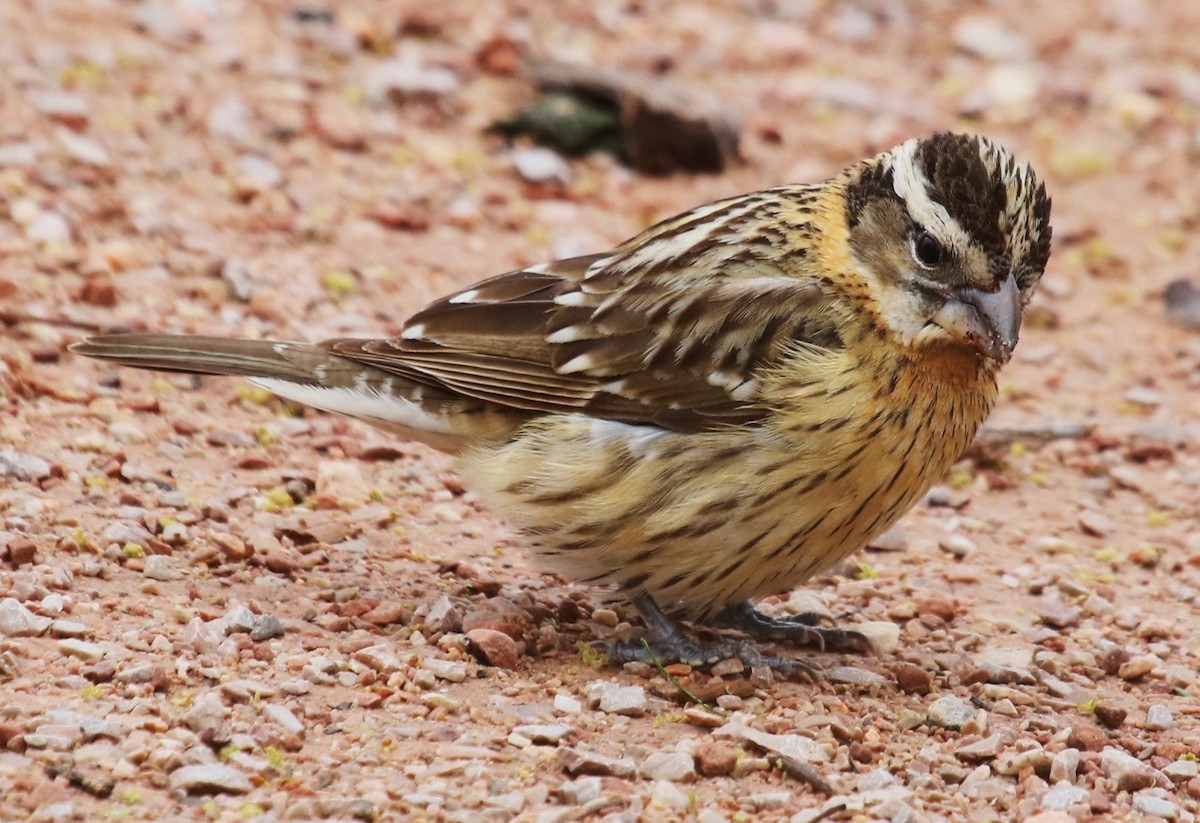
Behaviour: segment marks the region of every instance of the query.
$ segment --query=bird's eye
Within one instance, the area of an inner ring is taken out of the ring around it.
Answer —
[[[944,254],[944,250],[940,242],[929,232],[923,230],[916,237],[913,247],[914,255],[918,263],[926,269],[936,268],[942,261]]]

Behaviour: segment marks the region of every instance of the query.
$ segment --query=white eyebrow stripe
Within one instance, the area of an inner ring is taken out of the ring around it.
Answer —
[[[943,205],[933,201],[928,192],[928,181],[919,167],[915,154],[920,141],[912,139],[902,144],[896,151],[892,163],[894,191],[905,203],[911,216],[916,222],[954,245],[967,248],[972,240],[958,222],[950,215]]]

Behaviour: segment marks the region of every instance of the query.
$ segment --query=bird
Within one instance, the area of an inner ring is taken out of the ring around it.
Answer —
[[[495,276],[437,300],[408,318],[393,338],[297,342],[138,333],[96,335],[72,346],[81,355],[145,369],[243,377],[289,401],[354,417],[454,455],[465,482],[519,531],[541,565],[633,604],[649,636],[608,646],[615,659],[668,661],[703,666],[733,655],[786,667],[795,657],[763,655],[762,640],[831,651],[870,651],[865,635],[812,614],[772,617],[754,602],[793,589],[856,551],[908,512],[966,449],[998,398],[997,376],[1017,345],[1022,316],[1051,255],[1050,197],[1031,167],[985,136],[941,132],[908,140],[821,183],[784,185],[712,202],[658,223],[607,252],[543,263]]]

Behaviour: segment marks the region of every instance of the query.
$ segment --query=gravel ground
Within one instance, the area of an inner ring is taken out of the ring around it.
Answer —
[[[215,0],[8,0],[0,5],[0,497],[0,819],[9,820],[732,820],[1028,820],[1193,819],[1200,807],[1200,402],[1200,336],[1165,287],[1196,272],[1200,210],[1200,6],[1187,2],[1009,3],[628,2],[345,3]],[[814,180],[905,138],[944,127],[989,133],[1034,162],[1054,196],[1056,249],[992,421],[1002,428],[875,549],[774,607],[822,611],[872,632],[881,653],[867,657],[812,655],[823,680],[784,682],[728,664],[711,671],[597,668],[579,643],[629,634],[632,613],[531,565],[506,527],[459,484],[446,457],[347,420],[294,410],[237,382],[113,370],[66,353],[88,325],[295,338],[392,333],[406,314],[449,289],[522,264],[606,248],[653,220],[707,200],[784,181]],[[483,133],[533,94],[512,68],[527,53],[661,74],[715,100],[743,122],[742,164],[721,175],[643,178],[600,156],[559,164]]]

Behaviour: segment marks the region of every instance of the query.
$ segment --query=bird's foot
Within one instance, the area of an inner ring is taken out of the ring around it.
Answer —
[[[873,649],[868,638],[860,632],[837,627],[819,625],[827,620],[820,615],[809,613],[788,617],[773,617],[758,610],[748,600],[728,607],[713,620],[713,626],[736,629],[756,639],[790,643],[797,646],[815,648],[822,651],[846,651],[866,653]]]
[[[763,654],[753,641],[736,640],[705,644],[685,632],[663,612],[649,594],[635,596],[632,602],[642,616],[652,638],[644,640],[600,645],[600,650],[607,654],[611,662],[620,664],[637,661],[661,665],[682,663],[695,667],[706,667],[730,658],[740,659],[748,668],[764,666],[782,674],[800,673],[815,676],[816,672],[811,666],[800,660]]]

